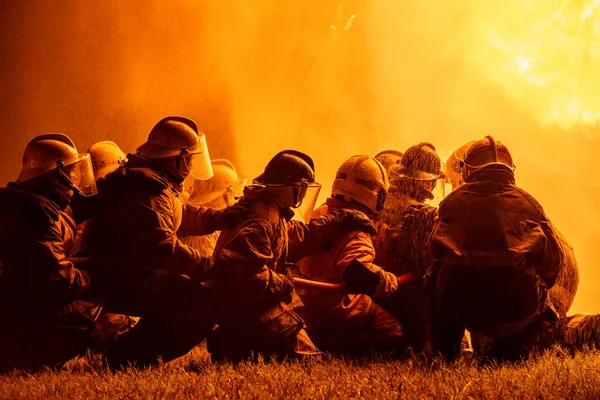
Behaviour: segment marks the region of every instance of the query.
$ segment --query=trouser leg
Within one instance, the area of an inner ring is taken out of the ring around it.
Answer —
[[[27,312],[14,312],[13,316],[3,320],[4,325],[0,331],[0,373],[10,372],[14,369],[21,369],[34,371],[44,367],[57,368],[63,366],[67,361],[84,354],[90,347],[92,342],[91,335],[95,328],[94,315],[86,312],[90,309],[96,309],[95,305],[77,300],[69,303],[57,310],[42,316],[32,316]]]
[[[448,361],[453,361],[457,359],[461,353],[461,347],[465,332],[465,325],[441,306],[431,301],[428,311],[429,322],[427,331],[428,341],[427,352],[430,357],[440,355]]]
[[[600,349],[600,314],[576,314],[574,315],[563,319],[562,328],[562,343],[568,345],[576,350],[580,350],[588,348],[595,349]]]
[[[320,353],[306,333],[303,321],[292,309],[283,312],[276,317],[265,322],[261,322],[259,317],[249,319],[245,318],[238,323],[231,318],[221,322],[219,327],[212,331],[207,340],[207,346],[213,361],[220,361],[227,360],[235,362],[250,358],[254,355],[261,354],[267,359],[274,357],[300,357],[304,355],[314,355]]]
[[[145,367],[156,365],[160,360],[167,362],[187,354],[191,349],[203,341],[213,328],[214,323],[209,312],[203,308],[187,310],[167,310],[163,312],[143,316],[135,327],[128,332],[118,337],[106,353],[108,364],[113,369],[121,368],[130,364],[140,367]]]
[[[138,290],[138,294],[145,302],[140,302],[140,320],[130,331],[118,337],[106,353],[107,360],[111,369],[120,368],[129,364],[135,364],[140,367],[155,365],[160,360],[167,362],[184,355],[205,339],[214,326],[214,313],[211,308],[212,298],[209,290],[200,283],[174,274],[162,274],[158,270],[153,276],[153,280],[148,282],[148,291]]]
[[[514,361],[526,359],[533,350],[548,347],[552,343],[544,339],[552,335],[558,325],[558,316],[551,307],[547,307],[542,314],[522,329],[513,334],[503,338],[495,338],[490,348],[486,352],[486,356],[499,360]]]
[[[368,356],[378,352],[383,353],[392,352],[396,354],[403,354],[408,346],[402,331],[400,323],[389,313],[380,306],[373,303],[360,319],[355,315],[339,322],[324,326],[311,333],[318,347],[323,350],[338,354],[354,356]],[[362,321],[358,325],[356,321]]]

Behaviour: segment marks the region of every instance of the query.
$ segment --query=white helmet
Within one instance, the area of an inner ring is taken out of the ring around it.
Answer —
[[[226,205],[230,205],[234,203],[234,198],[243,196],[243,189],[247,180],[246,176],[239,175],[234,166],[229,160],[223,159],[216,159],[211,161],[213,176],[207,180],[193,180],[190,186],[190,202],[196,205],[205,205],[221,197],[225,200]]]
[[[338,170],[332,188],[332,195],[338,195],[343,196],[362,204],[375,214],[382,210],[390,185],[387,174],[384,167],[373,157],[369,155],[358,155],[352,157],[343,163]]]
[[[89,196],[97,193],[90,155],[86,153],[79,154],[72,140],[64,134],[43,134],[31,140],[26,147],[23,158],[22,170],[16,182],[22,183],[52,172],[67,186],[85,196]]]
[[[151,159],[157,159],[180,156],[188,173],[197,179],[202,180],[210,179],[213,173],[212,171],[208,149],[204,133],[199,131],[195,122],[188,118],[177,116],[171,116],[163,119],[156,124],[151,131],[146,142],[137,148],[136,152],[140,157]]]
[[[125,163],[127,158],[124,152],[119,148],[117,144],[111,141],[102,141],[94,144],[88,149],[91,159],[95,177],[97,179],[102,178]]]

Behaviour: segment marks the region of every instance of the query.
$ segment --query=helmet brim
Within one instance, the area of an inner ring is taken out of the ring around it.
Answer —
[[[168,149],[153,143],[145,143],[136,148],[136,153],[146,158],[164,158],[176,156],[181,155],[181,150]]]
[[[398,172],[390,171],[390,175],[394,178],[399,178],[410,179],[418,181],[432,181],[437,180],[444,177],[443,173],[431,173],[423,171],[416,171],[409,174],[402,171]]]

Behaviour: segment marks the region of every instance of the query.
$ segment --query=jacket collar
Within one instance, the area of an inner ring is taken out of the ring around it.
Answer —
[[[128,160],[125,167],[132,168],[144,168],[152,170],[166,180],[170,185],[174,189],[178,192],[183,192],[183,182],[177,182],[169,171],[169,169],[159,160],[148,159],[142,158],[134,154],[128,154]]]
[[[482,168],[471,173],[466,183],[473,183],[490,181],[494,182],[510,184],[515,184],[515,180],[514,173],[509,167],[499,164],[500,165],[489,165]]]
[[[365,206],[359,203],[347,202],[343,200],[331,197],[326,200],[326,204],[328,208],[333,209],[346,209],[357,210],[362,212],[367,215],[372,215],[372,212]]]

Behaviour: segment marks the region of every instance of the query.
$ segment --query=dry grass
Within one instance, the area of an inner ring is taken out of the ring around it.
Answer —
[[[162,398],[188,399],[193,398],[313,398],[318,399],[341,398],[409,399],[420,398],[483,398],[487,399],[542,398],[600,398],[600,352],[594,351],[568,356],[555,349],[526,362],[513,365],[492,365],[480,368],[474,360],[464,360],[453,365],[427,364],[419,359],[400,361],[381,359],[366,361],[354,361],[334,358],[318,361],[298,361],[278,363],[243,363],[235,366],[229,364],[215,365],[210,363],[205,350],[198,348],[184,358],[169,364],[143,371],[132,369],[124,372],[110,373],[95,359],[85,358],[72,362],[62,371],[44,371],[33,375],[20,373],[0,377],[0,398],[70,399],[95,398],[127,399]]]

